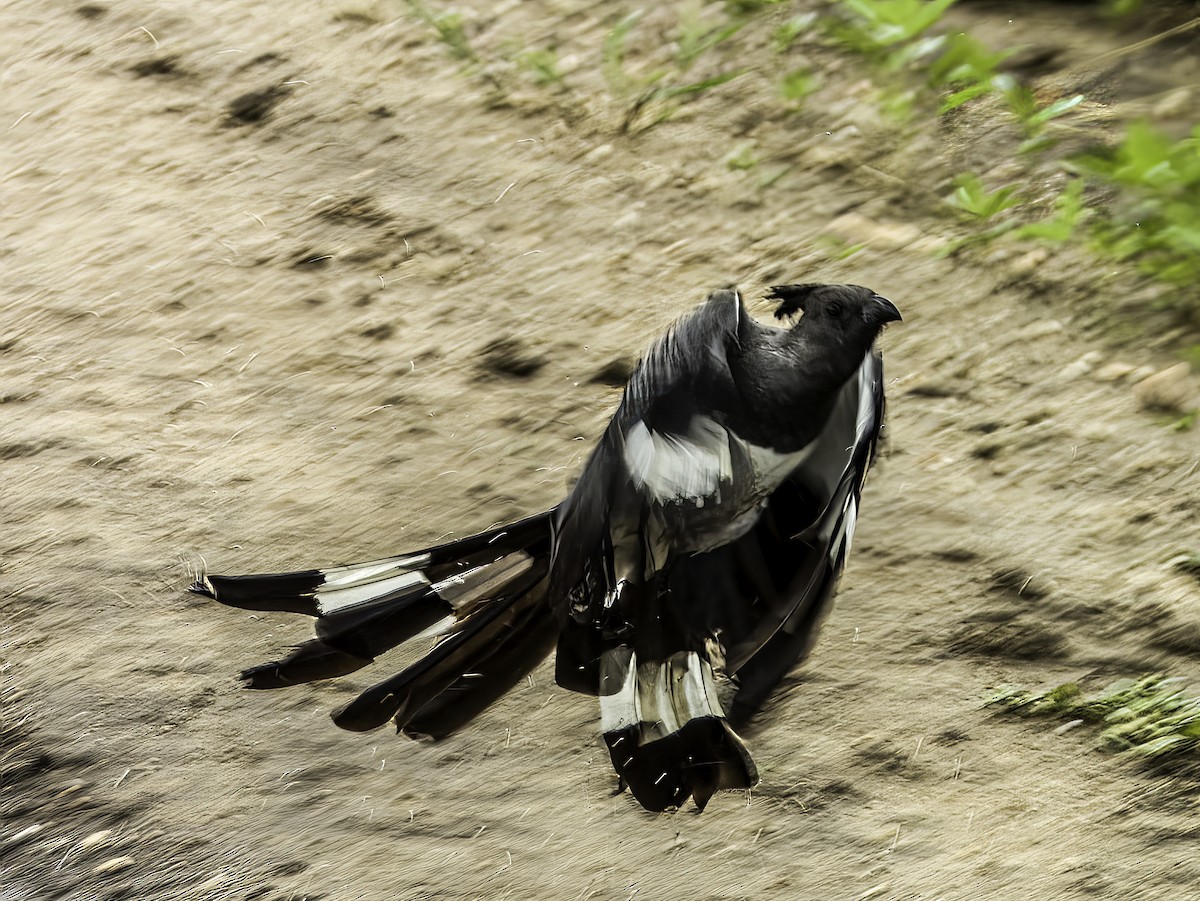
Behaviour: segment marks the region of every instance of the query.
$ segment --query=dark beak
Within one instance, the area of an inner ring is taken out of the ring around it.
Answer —
[[[882,325],[892,321],[902,321],[901,313],[891,301],[878,295],[873,295],[864,309],[864,318],[873,323]]]

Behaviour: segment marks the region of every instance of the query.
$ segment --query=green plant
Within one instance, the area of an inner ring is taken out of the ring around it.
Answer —
[[[1083,200],[1084,180],[1078,178],[1071,181],[1055,200],[1054,213],[1046,219],[1023,226],[1016,232],[1018,237],[1045,241],[1053,243],[1062,243],[1074,236],[1085,214]]]
[[[625,97],[633,91],[633,78],[626,72],[625,63],[627,38],[643,15],[642,11],[638,10],[619,20],[605,36],[602,46],[601,57],[601,70],[610,92],[617,97]]]
[[[847,259],[866,249],[868,244],[849,242],[835,235],[826,233],[817,237],[813,245],[830,259],[840,261]]]
[[[1169,428],[1173,431],[1180,432],[1190,431],[1196,424],[1200,416],[1200,411],[1192,410],[1174,420],[1169,424]]]
[[[627,40],[643,14],[637,11],[621,19],[605,37],[602,52],[602,72],[613,96],[625,104],[625,114],[619,131],[627,133],[646,110],[657,107],[656,113],[645,129],[669,119],[676,109],[673,100],[702,94],[710,89],[726,83],[744,74],[744,70],[733,71],[690,82],[676,82],[670,69],[660,68],[638,75],[631,73],[627,65]],[[700,56],[731,37],[742,25],[711,26],[685,14],[678,32],[674,59],[677,75],[686,73]]]
[[[983,45],[965,33],[958,33],[947,37],[938,56],[930,63],[926,71],[927,82],[933,87],[950,89],[950,93],[942,99],[939,111],[945,113],[995,89],[997,76],[996,68],[1012,51],[991,52]]]
[[[1105,12],[1110,15],[1115,16],[1125,16],[1137,11],[1142,5],[1142,0],[1105,0]]]
[[[703,54],[732,37],[746,25],[747,21],[739,21],[716,24],[707,21],[702,15],[698,6],[688,6],[681,12],[676,38],[675,63],[680,72],[687,72]]]
[[[793,109],[799,109],[807,97],[817,89],[818,81],[812,72],[806,68],[799,68],[785,74],[780,83],[780,93],[786,104]]]
[[[910,42],[936,23],[956,0],[842,0],[841,5],[853,13],[853,17],[830,22],[828,26],[835,39],[861,52],[878,57],[889,56],[892,48]]]
[[[1179,556],[1172,561],[1173,568],[1181,572],[1193,576],[1200,580],[1200,552],[1193,551]]]
[[[478,63],[479,59],[466,35],[463,19],[460,14],[448,10],[432,11],[419,0],[407,0],[409,8],[416,17],[435,30],[439,38],[453,57],[465,63]]]
[[[792,18],[776,28],[773,35],[776,47],[779,52],[785,52],[792,46],[799,37],[811,28],[817,19],[816,14],[810,12]]]
[[[759,162],[753,142],[746,142],[736,147],[725,159],[726,167],[732,171],[747,171],[755,168]]]
[[[546,48],[532,48],[517,52],[513,58],[520,69],[527,73],[534,83],[543,86],[564,86],[564,79],[559,67],[558,55],[554,50]]]
[[[1136,680],[1123,680],[1113,684],[1096,696],[1085,697],[1076,683],[1066,683],[1041,694],[1020,690],[1008,691],[989,701],[989,705],[1025,716],[1050,716],[1101,724],[1100,739],[1109,748],[1146,759],[1161,759],[1200,751],[1200,697],[1186,697],[1179,686],[1181,680],[1151,674]]]
[[[954,179],[955,189],[948,202],[969,217],[979,221],[987,221],[1004,211],[1017,206],[1021,201],[1015,194],[1015,189],[1010,187],[1001,187],[990,192],[978,177],[970,173],[965,173]]]
[[[739,17],[753,16],[785,1],[783,0],[725,0],[724,7],[727,13],[732,16]]]
[[[1009,109],[1021,127],[1025,138],[1019,150],[1023,152],[1044,148],[1051,143],[1044,133],[1047,124],[1053,120],[1064,115],[1083,101],[1084,96],[1080,94],[1058,100],[1044,106],[1040,105],[1034,92],[1026,86],[1019,83],[1007,76],[1000,76],[999,87]]]
[[[1120,144],[1110,150],[1076,157],[1073,164],[1091,177],[1120,189],[1111,211],[1098,220],[1093,233],[1103,249],[1119,259],[1134,261],[1142,270],[1159,279],[1191,288],[1200,280],[1200,125],[1187,137],[1177,141],[1146,123],[1133,123]]]

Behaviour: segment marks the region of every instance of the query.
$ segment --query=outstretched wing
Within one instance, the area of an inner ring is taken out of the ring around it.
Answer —
[[[711,293],[705,303],[679,321],[650,348],[630,378],[623,400],[569,495],[559,509],[556,524],[555,558],[550,589],[552,599],[581,607],[594,605],[612,583],[613,534],[639,532],[647,504],[672,496],[702,499],[715,491],[721,480],[730,478],[730,455],[726,438],[715,434],[707,414],[713,407],[731,403],[734,390],[728,359],[729,348],[739,340],[739,330],[756,325],[745,314],[737,291],[723,290]]]

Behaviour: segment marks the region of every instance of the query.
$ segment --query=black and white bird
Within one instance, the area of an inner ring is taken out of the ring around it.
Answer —
[[[241,673],[250,688],[274,688],[345,675],[411,638],[435,638],[430,650],[404,671],[381,682],[332,715],[337,726],[362,732],[392,721],[406,734],[441,738],[460,728],[529,673],[557,645],[556,680],[562,687],[599,696],[601,730],[620,782],[649,811],[681,806],[690,796],[701,810],[716,790],[749,788],[758,780],[754,761],[735,728],[745,723],[810,649],[828,610],[851,545],[864,478],[874,458],[884,414],[883,362],[873,343],[886,324],[902,317],[891,301],[859,286],[803,284],[772,288],[777,318],[801,317],[788,329],[753,320],[736,290],[717,290],[653,344],[629,379],[622,401],[567,498],[551,510],[481,534],[403,555],[361,564],[283,574],[201,577],[191,589],[241,609],[299,612],[316,618],[315,636],[282,659]]]

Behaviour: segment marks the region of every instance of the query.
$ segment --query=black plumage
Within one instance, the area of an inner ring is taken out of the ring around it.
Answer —
[[[621,403],[567,498],[554,509],[476,536],[394,558],[320,571],[239,577],[203,576],[191,589],[240,608],[297,612],[316,617],[316,636],[282,660],[243,672],[249,687],[270,688],[346,674],[423,632],[439,638],[426,655],[333,714],[338,726],[363,731],[392,720],[406,733],[443,737],[463,725],[533,669],[557,643],[556,680],[565,688],[599,695],[603,736],[621,781],[651,811],[683,804],[690,795],[701,809],[715,790],[751,787],[757,778],[752,757],[733,728],[745,722],[811,647],[834,594],[850,546],[862,484],[873,457],[884,414],[882,361],[872,344],[882,327],[901,316],[892,303],[859,286],[791,285],[772,289],[779,319],[803,313],[791,328],[770,327],[749,317],[736,290],[717,290],[655,343],[631,376]]]

